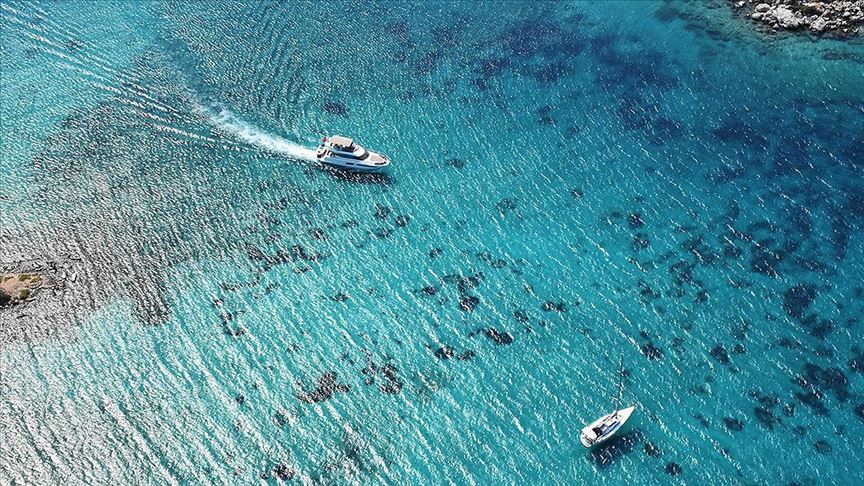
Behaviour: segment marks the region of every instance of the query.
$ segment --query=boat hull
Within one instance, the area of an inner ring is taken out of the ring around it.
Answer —
[[[583,428],[580,434],[580,441],[584,447],[589,448],[599,445],[611,438],[616,433],[621,429],[630,417],[635,409],[635,405],[620,410],[612,412],[599,418],[587,426]],[[609,421],[614,422],[604,431],[603,435],[593,440],[590,439],[592,430],[596,427],[600,427]]]
[[[389,165],[389,160],[377,153],[370,152],[366,160],[340,156],[328,151],[321,151],[319,148],[319,152],[316,158],[323,165],[346,171],[368,173],[382,173]],[[367,163],[367,160],[375,161],[376,160],[384,162],[378,164],[374,163]]]
[[[326,160],[326,159],[318,159],[321,164],[325,166],[345,171],[364,173],[380,173],[384,172],[387,166],[376,166],[354,165],[349,165],[343,161]]]

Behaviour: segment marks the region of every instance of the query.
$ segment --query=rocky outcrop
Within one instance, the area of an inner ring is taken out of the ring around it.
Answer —
[[[45,282],[44,277],[37,273],[10,273],[0,275],[0,307],[10,306],[33,299],[37,291]]]
[[[864,29],[864,0],[844,1],[838,0],[816,1],[792,0],[735,0],[731,2],[737,11],[774,32],[782,31],[793,31],[810,32],[816,34],[832,34],[838,36],[847,36],[860,35]]]

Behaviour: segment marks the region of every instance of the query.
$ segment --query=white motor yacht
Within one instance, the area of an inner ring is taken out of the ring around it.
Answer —
[[[317,149],[316,154],[317,160],[327,165],[351,171],[373,173],[383,171],[390,163],[390,159],[379,153],[370,151],[355,143],[352,139],[336,135],[331,137],[325,137]]]

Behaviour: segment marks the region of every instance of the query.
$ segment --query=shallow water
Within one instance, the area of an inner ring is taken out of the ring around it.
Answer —
[[[5,2],[0,3],[2,30],[0,261],[56,260],[75,278],[55,300],[22,317],[7,313],[0,349],[0,477],[11,483],[94,482],[262,482],[286,478],[313,483],[440,482],[465,483],[860,483],[864,433],[863,246],[864,196],[864,45],[860,42],[763,37],[732,17],[723,3],[429,4],[209,3]],[[388,176],[355,177],[324,171],[306,159],[319,138],[326,133],[345,133],[394,160]],[[578,442],[579,428],[611,407],[620,354],[627,369],[624,400],[639,407],[623,435],[607,447],[587,453]]]

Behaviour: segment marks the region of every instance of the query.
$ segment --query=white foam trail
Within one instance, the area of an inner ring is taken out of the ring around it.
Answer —
[[[201,110],[214,126],[239,138],[251,145],[274,153],[293,158],[315,161],[315,151],[275,135],[267,133],[241,119],[227,109],[220,109],[218,113],[204,107],[200,107]]]

